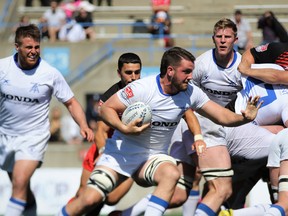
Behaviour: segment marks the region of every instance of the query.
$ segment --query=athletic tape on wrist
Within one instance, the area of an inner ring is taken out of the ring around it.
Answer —
[[[198,134],[194,136],[194,141],[200,140],[204,140],[202,135],[200,134]]]

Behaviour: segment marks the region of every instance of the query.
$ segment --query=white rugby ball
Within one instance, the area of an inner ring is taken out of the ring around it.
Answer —
[[[152,112],[150,106],[142,102],[135,102],[127,107],[123,113],[121,118],[122,122],[126,125],[134,121],[139,118],[142,118],[142,121],[140,125],[139,126],[146,123],[150,123],[152,116]]]

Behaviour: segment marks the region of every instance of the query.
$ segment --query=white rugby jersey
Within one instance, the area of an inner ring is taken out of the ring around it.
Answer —
[[[49,112],[49,104],[53,94],[60,102],[66,102],[74,96],[70,88],[61,74],[57,69],[51,66],[45,61],[43,59],[39,59],[39,65],[30,70],[23,70],[18,67],[16,62],[17,54],[0,60],[0,133],[13,136],[17,136],[30,133],[37,134],[49,130],[49,120],[48,116]]]
[[[255,79],[251,77],[244,77],[243,75],[242,79],[243,85],[243,89],[238,93],[237,98],[235,104],[235,112],[240,114],[240,111],[245,109],[249,96],[255,97],[257,95],[261,97],[260,101],[265,101],[260,108],[256,117],[254,123],[258,125],[265,125],[274,124],[278,123],[282,121],[284,122],[288,120],[288,86],[282,85],[275,85],[267,84],[259,80]],[[251,68],[273,68],[283,70],[283,68],[278,65],[274,64],[254,64]]]
[[[241,60],[241,55],[237,52],[234,51],[234,58],[232,64],[227,68],[223,68],[217,65],[214,52],[215,49],[211,49],[196,58],[195,64],[195,68],[193,71],[193,80],[194,84],[201,88],[208,96],[211,100],[223,106],[227,105],[231,100],[235,99],[237,94],[242,88],[241,75],[237,68]]]
[[[187,90],[174,95],[164,94],[160,84],[160,76],[150,76],[133,82],[117,92],[119,99],[127,106],[137,101],[141,101],[151,106],[152,114],[151,126],[139,135],[129,135],[121,134],[123,142],[134,146],[134,149],[124,149],[130,152],[135,151],[136,146],[147,148],[148,151],[152,153],[166,153],[171,142],[172,135],[184,113],[190,107],[194,110],[201,108],[209,99],[203,91],[193,84],[189,84]],[[116,134],[120,134],[119,130]],[[125,143],[122,147],[125,148]],[[114,138],[115,132],[113,136]]]

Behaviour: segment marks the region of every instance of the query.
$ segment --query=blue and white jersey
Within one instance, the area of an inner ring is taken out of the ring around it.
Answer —
[[[211,49],[196,58],[195,64],[195,68],[193,71],[193,83],[202,89],[208,96],[211,100],[223,106],[227,105],[231,100],[235,99],[237,94],[242,88],[241,75],[237,68],[241,60],[241,55],[237,52],[234,51],[234,58],[232,62],[228,68],[222,68],[221,66],[217,65],[215,55],[214,49]]]
[[[248,100],[250,96],[254,97],[258,95],[261,97],[260,101],[264,101],[258,112],[256,119],[254,121],[255,124],[260,125],[268,125],[275,124],[283,122],[284,124],[288,119],[288,89],[286,85],[267,84],[259,80],[255,79],[251,77],[245,77],[243,76],[242,80],[244,89],[238,93],[237,98],[235,104],[235,112],[240,114],[240,111],[245,109]],[[278,65],[274,64],[254,64],[251,68],[272,68],[282,70],[284,69]]]
[[[150,76],[133,82],[117,92],[119,99],[127,106],[135,102],[141,101],[151,106],[152,114],[151,126],[139,135],[129,135],[121,134],[122,139],[125,144],[123,148],[128,144],[133,145],[133,152],[137,147],[143,148],[147,148],[147,151],[151,153],[166,153],[171,142],[172,135],[184,113],[190,107],[194,110],[200,109],[209,99],[203,91],[193,84],[189,84],[187,90],[174,95],[164,94],[160,84],[160,75],[155,76]],[[132,148],[122,150],[129,152],[132,151]]]
[[[0,134],[4,134],[12,136],[17,136],[25,134],[40,134],[49,130],[49,120],[48,116],[49,112],[49,104],[53,94],[60,102],[66,102],[74,96],[70,88],[61,74],[57,69],[51,66],[45,61],[43,59],[39,59],[39,64],[30,70],[23,70],[19,68],[16,61],[17,57],[17,54],[0,60]]]

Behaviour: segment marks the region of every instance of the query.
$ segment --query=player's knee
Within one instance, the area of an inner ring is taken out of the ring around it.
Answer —
[[[226,169],[216,168],[218,169],[212,168],[214,169],[202,169],[201,171],[202,173],[209,185],[209,191],[213,192],[213,193],[217,194],[217,197],[222,200],[226,200],[231,196],[232,192],[232,183],[231,178],[233,175],[233,170],[230,168]]]
[[[96,189],[102,196],[104,201],[105,197],[106,199],[107,194],[111,192],[115,187],[116,183],[116,179],[114,177],[112,173],[107,170],[102,169],[98,168],[99,169],[96,169],[92,172],[90,177],[87,183],[88,186],[93,188]]]
[[[209,190],[210,190],[212,186],[213,189],[215,194],[217,194],[217,197],[223,201],[228,199],[232,194],[232,186],[231,181],[227,181],[227,179],[222,179],[219,178],[209,181]]]
[[[160,165],[163,165],[165,162],[165,166],[162,166],[161,169],[161,180],[166,181],[175,182],[176,185],[176,183],[180,177],[180,173],[177,168],[176,164],[177,164],[175,159],[170,156],[166,155],[160,155],[152,159],[146,167],[144,171],[144,177],[145,181],[149,183],[151,185],[155,185],[155,180],[154,176],[156,172]]]
[[[168,168],[168,166],[163,169],[164,173],[165,174],[161,175],[163,179],[166,179],[173,182],[177,183],[181,176],[180,172],[179,171],[176,166],[175,166],[171,164],[170,166],[170,163]]]

